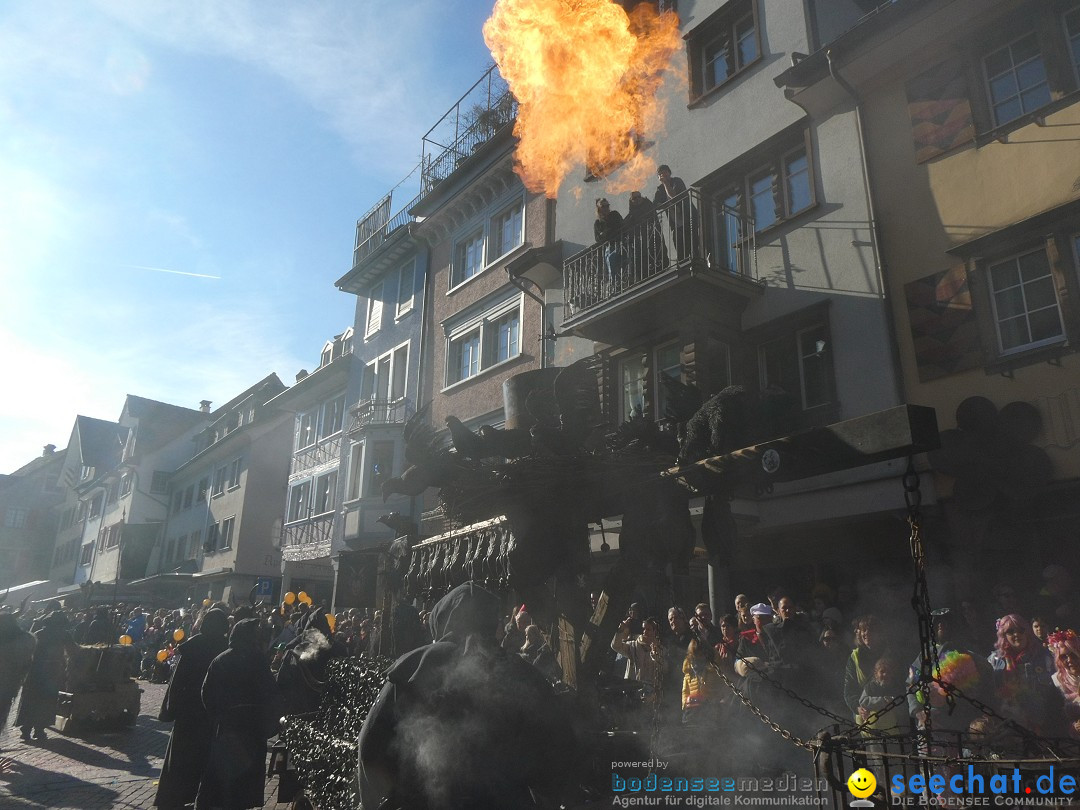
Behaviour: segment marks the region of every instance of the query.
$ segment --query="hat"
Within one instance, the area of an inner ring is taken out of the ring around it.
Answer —
[[[931,610],[931,616],[932,620],[938,620],[948,618],[951,613],[951,609],[947,607]]]
[[[843,623],[843,617],[841,611],[835,607],[829,607],[824,610],[821,615],[823,621],[831,623],[838,626]]]
[[[750,609],[751,616],[773,616],[773,610],[770,605],[763,603],[754,604]]]

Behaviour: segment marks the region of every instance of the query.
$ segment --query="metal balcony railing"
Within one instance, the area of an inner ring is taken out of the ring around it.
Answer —
[[[717,273],[724,273],[756,280],[756,240],[753,219],[707,196],[698,189],[692,188],[637,221],[628,221],[615,239],[593,245],[565,260],[562,266],[568,319],[588,309],[634,289],[655,277],[677,268],[693,266]]]
[[[353,258],[353,267],[357,266],[383,244],[395,231],[413,221],[409,211],[424,197],[423,193],[419,194],[403,206],[396,214],[390,215],[392,202],[392,192],[356,223],[356,239]]]
[[[415,409],[411,401],[405,397],[393,400],[366,400],[359,403],[351,410],[352,418],[351,431],[362,429],[373,425],[388,425],[403,424],[415,413]]]
[[[451,175],[459,165],[517,117],[517,101],[493,64],[478,81],[456,102],[423,137],[421,194],[426,194],[437,184]]]

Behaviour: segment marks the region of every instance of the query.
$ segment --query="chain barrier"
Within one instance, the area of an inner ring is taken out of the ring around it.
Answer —
[[[753,703],[724,673],[715,662],[710,662],[710,665],[728,687],[753,714],[761,721],[784,739],[799,747],[816,755],[819,746],[812,742],[803,740],[774,721]]]

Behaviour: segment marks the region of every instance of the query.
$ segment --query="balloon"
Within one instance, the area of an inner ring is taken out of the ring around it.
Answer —
[[[312,601],[309,595],[305,591],[301,591],[297,596],[300,602],[305,604],[310,605]]]
[[[291,606],[295,602],[297,598],[296,594],[290,591],[285,593],[283,599],[284,603]]]
[[[132,644],[133,640],[130,635],[124,634],[119,637],[119,643],[126,646]]]
[[[168,654],[167,650],[162,649],[157,652],[156,657],[158,662],[163,662],[168,658]]]
[[[202,604],[205,608],[211,604],[211,600],[209,598],[205,598],[202,602]]]
[[[174,641],[179,642],[183,640],[185,636],[185,632],[182,628],[178,628],[173,632],[173,637]]]
[[[336,616],[330,613],[326,613],[325,617],[328,623],[331,632],[335,632],[336,622]]]

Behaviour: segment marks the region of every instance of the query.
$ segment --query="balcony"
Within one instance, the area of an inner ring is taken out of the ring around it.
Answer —
[[[478,81],[460,98],[424,136],[421,165],[422,173],[422,195],[427,193],[453,173],[516,118],[517,103],[496,67],[492,65]]]
[[[595,244],[563,261],[563,279],[566,305],[563,329],[601,341],[633,325],[645,328],[658,318],[677,317],[688,303],[706,301],[739,314],[749,299],[762,294],[765,285],[758,279],[755,227],[752,219],[693,188],[660,207],[644,221],[627,224],[614,241]]]
[[[415,409],[411,401],[405,397],[393,400],[370,400],[362,401],[349,410],[351,418],[349,429],[350,433],[358,432],[373,426],[386,426],[403,425],[415,413]]]

